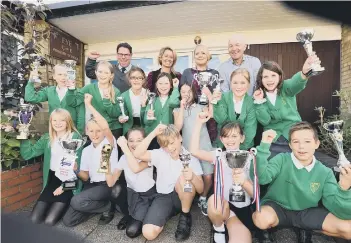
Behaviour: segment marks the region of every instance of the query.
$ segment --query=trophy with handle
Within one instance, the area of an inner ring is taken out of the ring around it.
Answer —
[[[77,187],[78,180],[73,168],[77,158],[77,152],[86,142],[87,141],[87,137],[83,137],[80,139],[74,139],[70,138],[62,139],[59,140],[59,143],[64,150],[65,152],[62,157],[59,168],[58,169],[55,173],[56,177],[60,179],[63,183],[62,185],[64,191],[71,190],[75,190]]]
[[[250,163],[253,158],[253,156],[257,153],[255,148],[253,148],[249,151],[243,150],[228,150],[223,152],[225,156],[225,160],[229,168],[234,169],[243,169],[247,171],[249,168]],[[233,183],[233,185],[229,193],[229,201],[234,202],[245,202],[246,200],[245,192],[241,185],[239,184]]]
[[[303,43],[303,46],[309,58],[313,53],[312,41],[310,40],[313,38],[314,34],[314,30],[312,29],[306,29],[304,30],[303,30],[297,34],[296,38],[299,42]],[[323,67],[318,63],[314,63],[311,65],[311,69],[308,71],[307,76],[308,77],[318,75],[324,72],[325,68]]]
[[[156,99],[156,93],[152,92],[149,92],[148,95],[149,100],[148,103],[150,106],[150,110],[154,110],[154,107],[153,106]],[[155,116],[151,117],[147,116],[147,120],[156,120],[156,117]]]
[[[218,74],[215,75],[217,75],[216,86],[214,90],[215,91],[220,92],[221,90],[221,85],[224,81],[224,79],[218,78]],[[216,99],[212,99],[211,104],[217,104],[218,102],[218,100]]]
[[[65,60],[64,63],[66,66],[68,70],[67,71],[67,80],[70,82],[75,82],[76,78],[76,63],[78,63],[74,60]],[[69,88],[73,89],[72,87]]]
[[[102,146],[101,154],[100,165],[98,171],[96,172],[101,173],[108,173],[110,170],[110,159],[113,148],[111,144],[106,144]]]
[[[184,169],[188,168],[191,160],[191,155],[186,149],[182,147],[182,151],[179,156],[180,162],[181,160]],[[186,181],[183,188],[183,192],[192,192],[192,183],[191,185],[189,181]]]
[[[124,105],[124,101],[123,97],[117,97],[117,102],[119,105],[121,110],[122,116],[121,114],[122,119],[127,120],[130,118],[125,114]]]
[[[209,85],[212,85],[217,79],[218,81],[218,74],[214,75],[210,72],[202,72],[198,73],[195,73],[193,77],[197,81],[200,86],[201,90],[205,87]],[[202,93],[199,99],[199,104],[204,105],[208,105],[208,99],[204,93]]]
[[[30,124],[32,120],[33,116],[33,113],[34,105],[30,104],[25,104],[23,98],[20,99],[20,105],[19,103],[20,110],[18,114],[19,122],[18,129],[20,134],[15,138],[22,140],[23,139],[28,139],[29,133],[29,128],[31,124]]]
[[[350,163],[346,157],[343,150],[343,127],[344,123],[343,119],[338,121],[328,122],[323,124],[323,127],[327,132],[332,141],[333,141],[339,156],[338,159],[336,167],[334,167],[334,171],[336,172],[340,172],[340,167]]]

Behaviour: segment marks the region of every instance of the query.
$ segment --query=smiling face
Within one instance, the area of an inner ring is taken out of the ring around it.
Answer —
[[[173,51],[172,51],[168,49],[167,48],[159,58],[161,65],[162,66],[167,68],[171,68],[173,66],[174,62],[174,56]]]
[[[190,86],[186,84],[182,85],[182,86],[180,90],[181,99],[183,100],[184,98],[187,102],[188,103],[192,103],[193,99],[194,99],[193,94],[193,93]]]
[[[205,46],[199,45],[201,46],[197,46],[194,52],[194,57],[196,65],[201,66],[206,66],[209,60],[209,54],[208,50]]]
[[[129,49],[124,47],[119,47],[117,51],[117,58],[118,62],[121,67],[128,67],[130,65],[132,54],[131,54]]]
[[[243,57],[245,49],[246,50],[247,45],[244,43],[242,42],[244,41],[240,39],[242,38],[231,38],[228,43],[228,50],[229,54],[233,60],[239,60]]]
[[[278,73],[265,69],[264,69],[262,73],[262,83],[265,89],[269,92],[274,92],[278,86],[280,82],[281,79]]]
[[[168,77],[164,76],[160,78],[159,78],[156,83],[156,87],[159,93],[159,95],[163,95],[164,96],[169,94],[171,87],[171,83]]]
[[[144,137],[143,133],[142,132],[138,130],[133,130],[135,131],[130,132],[128,136],[128,141],[127,139],[129,149],[133,152],[138,145],[143,141]]]
[[[53,79],[57,82],[57,85],[61,88],[66,86],[67,77],[67,68],[60,65],[54,67]]]
[[[103,132],[99,125],[94,121],[89,121],[87,124],[86,129],[86,133],[89,137],[92,142],[95,146],[99,145],[104,139],[105,137]]]
[[[306,166],[310,164],[312,162],[315,151],[319,146],[320,142],[316,139],[313,131],[308,129],[306,129],[302,130],[294,131],[290,136],[290,141],[289,145],[294,155],[302,164]]]
[[[235,129],[231,129],[226,135],[227,136],[221,136],[220,139],[227,151],[228,150],[237,150],[240,148],[240,144],[244,142],[245,138],[245,136],[240,134],[240,131],[241,130],[233,128]]]
[[[250,86],[250,84],[248,80],[242,73],[235,74],[237,75],[232,76],[231,83],[231,89],[233,93],[236,98],[240,99],[245,96]]]
[[[110,67],[108,65],[102,64],[98,65],[97,70],[95,71],[97,79],[100,84],[105,84],[110,83],[110,81],[113,77],[113,73],[111,71]]]
[[[169,137],[167,142],[169,143],[166,146],[162,147],[167,153],[169,153],[172,158],[178,158],[179,155],[181,151],[182,142],[182,138],[180,135],[177,137]]]
[[[56,133],[66,132],[68,126],[66,117],[62,114],[58,113],[53,113],[51,117],[51,121],[50,122],[53,129]]]
[[[143,86],[145,82],[145,78],[141,72],[137,71],[134,71],[129,74],[129,80],[131,85],[133,89],[138,90],[142,89]]]

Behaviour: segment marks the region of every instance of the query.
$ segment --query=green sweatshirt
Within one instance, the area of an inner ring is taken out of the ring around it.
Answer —
[[[291,79],[284,80],[281,90],[277,95],[275,105],[272,104],[266,96],[267,101],[262,104],[255,104],[256,113],[256,117],[259,122],[264,126],[264,130],[272,129],[276,131],[277,135],[274,141],[275,142],[282,134],[288,141],[289,137],[288,136],[291,126],[296,123],[301,121],[301,118],[297,108],[296,95],[302,91],[306,87],[307,81],[301,77],[301,72],[297,72]]]
[[[37,157],[44,154],[43,173],[43,190],[47,184],[50,167],[51,155],[51,150],[49,134],[45,133],[35,144],[32,144],[30,140],[25,140],[21,142],[20,151],[21,155],[23,159],[28,160],[32,158]],[[78,151],[77,155],[78,157],[76,161],[78,165],[78,169],[80,165],[80,160],[83,147],[82,149],[81,147]],[[78,194],[82,187],[82,183],[80,179],[79,181],[78,190],[74,190],[74,194]],[[73,139],[77,139],[82,137],[78,134],[74,133],[72,137]]]
[[[115,105],[108,99],[102,98],[97,82],[92,84],[89,84],[85,86],[77,92],[74,90],[68,90],[66,95],[67,97],[67,104],[72,107],[76,107],[82,104],[84,105],[84,94],[88,93],[93,96],[92,103],[93,107],[105,118],[108,123],[111,130],[122,128],[122,125],[119,123],[118,118],[121,114],[121,111],[118,103],[117,102],[117,97],[120,96],[120,91],[113,86],[115,93]]]
[[[257,128],[257,121],[255,112],[255,108],[253,102],[253,100],[247,93],[244,97],[240,116],[236,120],[236,113],[235,115],[233,96],[233,92],[229,91],[222,94],[221,100],[217,104],[213,105],[214,114],[214,118],[218,124],[219,130],[225,122],[232,121],[238,121],[242,128],[243,128],[245,137],[245,141],[240,145],[240,149],[246,150],[253,147]]]
[[[33,103],[38,103],[48,101],[49,109],[49,116],[54,109],[61,108],[66,109],[71,115],[73,121],[78,131],[83,134],[85,130],[85,106],[84,104],[74,107],[69,106],[67,103],[67,92],[64,98],[60,101],[59,97],[56,90],[56,86],[50,86],[43,88],[39,91],[35,91],[33,82],[28,82],[25,88],[25,101]]]
[[[156,98],[153,106],[154,111],[154,115],[156,118],[156,120],[147,120],[147,113],[149,109],[150,111],[150,105],[147,105],[143,118],[145,126],[145,131],[147,135],[154,130],[157,126],[157,125],[161,123],[166,125],[168,124],[172,124],[174,123],[173,114],[173,109],[177,107],[179,107],[180,103],[179,99],[180,95],[178,88],[174,88],[171,94],[166,101],[163,107],[162,108],[161,102],[159,97]]]
[[[283,153],[279,154],[268,161],[270,154],[270,144],[261,142],[260,146],[257,147],[257,170],[259,182],[262,185],[271,183],[266,195],[262,198],[262,204],[268,201],[273,201],[285,208],[289,210],[302,210],[314,207],[318,207],[318,203],[321,199],[324,206],[338,218],[351,220],[351,190],[342,190],[336,180],[331,169],[323,165],[320,161],[316,161],[315,165],[309,173],[305,168],[297,169],[292,160],[291,153]],[[250,169],[252,174],[253,167]]]
[[[125,135],[128,131],[129,129],[133,127],[133,114],[132,105],[130,97],[130,89],[121,94],[124,100],[124,111],[127,116],[129,116],[129,120],[123,124],[122,123],[123,129],[123,135]],[[140,114],[140,118],[142,128],[144,126],[143,121],[143,119],[146,107],[141,107]]]

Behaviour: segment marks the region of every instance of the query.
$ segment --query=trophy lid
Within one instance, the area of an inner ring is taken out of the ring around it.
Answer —
[[[306,43],[304,42],[309,41],[313,38],[314,34],[314,30],[312,29],[305,29],[303,30],[297,34],[296,38],[299,42]]]

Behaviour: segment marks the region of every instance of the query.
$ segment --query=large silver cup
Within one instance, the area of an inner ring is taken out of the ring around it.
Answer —
[[[182,147],[182,151],[180,155],[179,154],[179,158],[182,163],[184,169],[188,168],[191,160],[191,154],[183,148]],[[189,181],[186,181],[183,188],[183,192],[192,192],[192,183],[191,185]]]
[[[117,97],[117,102],[119,105],[121,110],[122,116],[121,114],[122,119],[127,120],[130,118],[125,114],[124,106],[124,102],[123,97]]]
[[[20,139],[28,139],[29,133],[29,128],[31,124],[30,124],[32,120],[33,116],[33,113],[34,105],[30,104],[25,104],[23,98],[20,99],[20,105],[19,103],[20,110],[18,114],[19,122],[18,129],[20,134],[15,138]]]
[[[73,169],[77,158],[77,151],[86,143],[87,139],[87,137],[83,137],[82,139],[74,139],[70,138],[62,139],[59,140],[59,143],[64,150],[65,152],[62,157],[60,165],[58,169],[55,173],[56,177],[58,177],[63,183],[63,190],[67,191],[68,190],[73,190],[77,188],[77,183],[78,183],[76,174],[75,174]]]
[[[64,66],[65,64],[68,70],[67,71],[67,78],[69,82],[75,82],[76,78],[76,63],[78,63],[74,60],[65,60],[64,62]]]
[[[311,56],[313,53],[312,41],[310,40],[313,38],[314,34],[314,30],[312,29],[307,29],[303,30],[297,34],[296,38],[299,42],[303,43],[303,46],[308,56]],[[311,65],[311,69],[307,74],[308,77],[318,75],[324,72],[325,68],[323,67],[318,63],[314,63]]]
[[[340,167],[350,163],[346,157],[343,150],[343,130],[344,121],[342,120],[338,120],[340,121],[336,121],[325,123],[323,124],[323,128],[327,131],[329,136],[332,140],[333,141],[339,156],[336,167],[334,167],[334,171],[339,172],[340,172]]]
[[[148,99],[149,99],[148,103],[150,106],[150,110],[154,110],[154,107],[153,106],[156,99],[156,93],[152,92],[149,92],[148,95]],[[156,120],[156,117],[152,116],[154,117],[149,117],[148,115],[147,120]]]
[[[218,74],[214,75],[210,72],[202,72],[198,73],[195,73],[193,77],[199,83],[201,90],[205,87],[209,85],[211,85],[218,80]],[[208,105],[208,99],[204,93],[202,93],[199,99],[199,104],[204,105]]]
[[[223,152],[225,156],[225,160],[229,168],[234,169],[244,169],[245,173],[249,170],[249,166],[251,161],[253,158],[253,154],[256,154],[256,149],[252,148],[250,151],[242,150],[231,150],[223,151]],[[246,201],[246,197],[245,192],[241,185],[233,182],[233,185],[229,193],[229,201],[232,202],[244,202]]]

